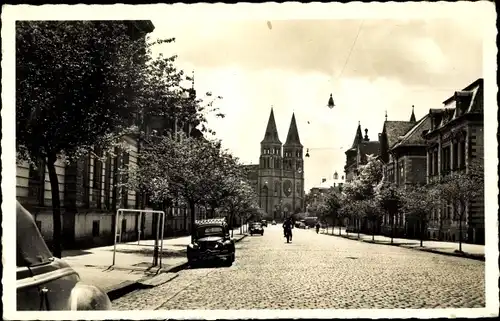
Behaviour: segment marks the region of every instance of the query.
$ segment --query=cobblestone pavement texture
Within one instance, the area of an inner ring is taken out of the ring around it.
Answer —
[[[408,249],[367,243],[319,234],[311,230],[294,230],[293,243],[287,244],[279,226],[269,226],[263,236],[248,237],[236,244],[236,260],[232,267],[217,267],[188,269],[179,272],[179,277],[170,282],[155,288],[135,291],[112,302],[115,310],[140,309],[144,310],[163,309],[181,310],[196,309],[309,309],[418,308],[462,308],[485,307],[484,262],[435,254]]]

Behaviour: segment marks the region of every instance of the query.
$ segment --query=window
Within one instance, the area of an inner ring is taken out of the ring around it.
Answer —
[[[459,154],[460,152],[459,159],[459,168],[463,169],[464,167],[465,169],[466,153],[466,145],[465,140],[462,140],[459,144]]]
[[[102,159],[98,159],[97,157],[94,157],[93,183],[93,199],[95,200],[97,208],[101,208],[102,184],[102,170],[103,166],[102,163]],[[102,157],[102,150],[100,149],[96,149],[95,153],[98,157]]]
[[[99,236],[100,228],[100,221],[98,220],[94,220],[92,224],[92,235],[93,237],[97,237]]]
[[[29,170],[28,189],[28,196],[33,199],[35,204],[43,206],[44,200],[44,191],[45,169],[45,162],[41,161],[34,166],[30,164]]]
[[[450,152],[451,146],[447,146],[442,149],[442,162],[441,167],[443,171],[445,173],[449,171],[451,166],[450,165]]]
[[[121,226],[121,231],[122,235],[124,233],[126,233],[127,224],[127,220],[126,219],[122,219]]]
[[[128,208],[128,189],[123,185],[123,187],[121,187],[122,193],[121,198],[122,196],[122,207],[124,208]],[[123,152],[123,159],[122,166],[125,171],[128,167],[129,161],[129,155],[127,152]],[[127,184],[126,183],[128,180],[128,172],[122,175],[122,184]]]
[[[430,151],[428,155],[429,159],[429,174],[430,176],[434,175],[433,160],[433,153],[431,152]]]
[[[458,148],[459,144],[455,142],[454,144],[453,142],[453,156],[452,165],[452,169],[457,169],[459,167],[458,162],[459,157]]]
[[[105,177],[104,192],[105,196],[104,199],[104,203],[106,208],[110,208],[110,189],[111,173],[112,171],[111,166],[112,164],[111,157],[108,152],[105,167]]]
[[[83,178],[83,201],[84,207],[88,208],[89,207],[90,195],[90,154],[88,154],[85,158],[83,162],[84,163]]]
[[[433,153],[433,171],[434,175],[437,175],[438,173],[438,152],[435,150]]]

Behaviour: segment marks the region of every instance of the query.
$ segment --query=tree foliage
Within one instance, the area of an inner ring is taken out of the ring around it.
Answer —
[[[453,205],[455,215],[454,219],[458,220],[459,224],[459,249],[461,252],[462,246],[462,224],[465,218],[467,207],[474,201],[484,196],[484,172],[483,161],[480,157],[479,159],[473,159],[469,164],[467,172],[452,172],[450,175],[444,176],[437,186],[439,195],[445,200]]]
[[[421,246],[423,245],[424,231],[429,219],[429,214],[441,204],[441,200],[439,192],[435,186],[430,185],[426,186],[420,185],[411,185],[403,189],[401,195],[401,207],[407,219],[416,218],[419,223],[420,233],[420,238]]]
[[[58,178],[55,172],[54,163],[59,156],[68,161],[79,159],[97,146],[106,147],[117,145],[123,135],[137,133],[147,117],[162,117],[167,115],[176,119],[182,124],[191,123],[206,130],[205,117],[207,111],[218,111],[213,106],[212,94],[207,92],[208,102],[191,96],[192,90],[182,87],[182,81],[190,79],[174,66],[176,57],[153,57],[151,50],[152,46],[172,43],[174,39],[144,41],[144,33],[134,37],[132,22],[126,21],[19,21],[16,26],[16,145],[19,159],[35,163],[40,159],[46,160],[52,189],[52,204],[54,211],[54,255],[60,256],[60,207]],[[163,181],[157,181],[158,186],[163,186],[160,191],[166,188]]]

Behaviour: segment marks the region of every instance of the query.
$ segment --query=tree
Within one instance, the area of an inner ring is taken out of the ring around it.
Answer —
[[[404,189],[403,189],[401,194],[402,208],[408,218],[413,217],[417,218],[419,227],[420,245],[422,247],[426,228],[428,221],[430,212],[440,204],[440,198],[437,189],[433,186],[421,186],[418,185],[414,186],[408,186]]]
[[[378,203],[384,211],[386,213],[389,215],[389,219],[391,223],[391,244],[393,243],[395,224],[395,216],[400,210],[402,206],[401,194],[399,188],[395,184],[389,183],[385,183],[377,189],[376,199]]]
[[[331,218],[333,223],[332,228],[332,234],[334,233],[334,229],[336,220],[339,218],[339,210],[341,206],[339,195],[332,189],[331,188],[325,196],[324,206],[325,206],[324,212],[324,216],[327,218]],[[342,224],[339,224],[339,234],[340,232],[340,225]]]
[[[484,178],[483,159],[474,159],[470,164],[466,173],[460,172],[453,172],[442,179],[438,186],[439,192],[443,199],[449,202],[453,205],[455,219],[457,219],[459,223],[459,251],[462,252],[462,238],[463,240],[462,226],[467,209],[471,202],[479,198],[483,197],[484,189]]]
[[[238,186],[234,194],[224,199],[223,207],[229,214],[229,220],[232,231],[233,229],[233,222],[235,217],[237,216],[241,217],[247,213],[252,212],[258,210],[258,206],[256,200],[256,196],[254,191],[250,184],[243,179]]]
[[[130,27],[133,22],[117,21],[23,21],[17,23],[16,34],[16,144],[19,159],[35,163],[41,160],[46,161],[52,190],[53,224],[53,251],[55,256],[61,257],[60,235],[61,231],[59,185],[54,163],[59,158],[69,162],[77,160],[92,151],[94,147],[113,148],[123,135],[139,133],[136,125],[144,124],[145,117],[172,116],[182,124],[189,123],[200,125],[206,131],[204,112],[217,110],[211,101],[206,104],[201,100],[188,96],[193,91],[180,86],[185,74],[174,66],[176,57],[152,57],[151,47],[175,41],[171,39],[144,42],[140,37],[131,37]]]
[[[379,187],[380,183],[383,179],[383,164],[378,158],[372,155],[367,155],[367,164],[360,166],[360,175],[354,180],[344,185],[343,192],[346,195],[345,202],[353,202],[352,207],[345,207],[344,213],[349,213],[351,218],[353,218],[357,223],[359,230],[361,227],[361,219],[364,217],[370,219],[379,213],[371,204],[369,201],[375,197],[376,191]],[[368,204],[372,210],[367,211]],[[373,215],[368,218],[368,214]]]
[[[371,225],[372,239],[373,241],[375,235],[377,223],[378,223],[380,218],[383,214],[383,212],[375,198],[371,198],[360,201],[360,212],[361,210],[366,218],[367,218]]]
[[[134,95],[141,78],[141,64],[145,58],[143,42],[132,40],[128,34],[127,24],[119,21],[21,21],[16,24],[16,142],[19,158],[31,162],[46,161],[51,184],[53,217],[53,254],[57,257],[61,257],[61,210],[59,184],[54,163],[61,157],[66,160],[75,159],[86,153],[104,137],[120,128],[124,128],[126,117],[135,107]]]
[[[237,159],[233,158],[232,155],[222,150],[220,156],[213,160],[218,163],[213,165],[214,170],[207,174],[207,179],[212,182],[212,187],[205,195],[204,200],[210,207],[212,214],[212,218],[215,210],[221,206],[226,198],[236,195],[243,179],[244,179],[243,170],[241,166],[237,163]]]

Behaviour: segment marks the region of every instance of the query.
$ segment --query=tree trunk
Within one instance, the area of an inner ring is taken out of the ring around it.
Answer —
[[[342,222],[342,220],[340,220],[339,229],[339,237],[341,234],[341,229],[343,225]]]
[[[375,229],[375,220],[372,220],[372,241],[374,241]]]
[[[56,155],[48,155],[48,160],[47,165],[51,187],[51,191],[53,212],[53,243],[52,250],[54,257],[61,258],[62,254],[61,241],[62,243],[61,234],[61,213],[60,202],[59,185],[58,178],[55,167],[55,163],[57,159]]]
[[[195,220],[196,222],[195,215],[195,202],[191,201],[189,201],[190,214],[191,220],[191,229],[190,234],[191,232],[191,242],[194,242],[195,228]]]
[[[358,234],[358,240],[360,237],[361,221],[358,217],[357,222],[357,226],[358,232],[357,230]]]
[[[231,211],[230,214],[230,221],[229,225],[230,223],[231,233],[231,237],[234,237],[234,228],[233,224],[234,218],[234,211]]]
[[[463,206],[461,206],[459,218],[459,251],[462,252],[462,222],[464,209]]]
[[[391,223],[391,244],[393,244],[394,233],[395,225],[395,219],[394,215],[391,215],[392,222]]]
[[[422,216],[420,219],[420,247],[423,247],[424,231],[424,224]]]

